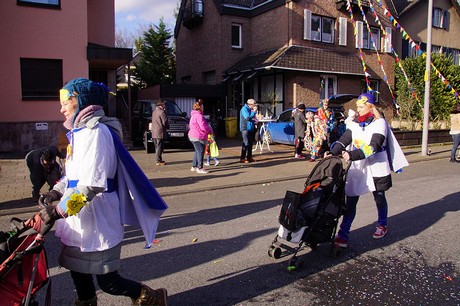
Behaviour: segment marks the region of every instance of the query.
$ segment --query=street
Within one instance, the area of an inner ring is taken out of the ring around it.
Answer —
[[[458,241],[460,230],[458,226],[460,186],[458,178],[460,167],[443,159],[413,163],[401,174],[393,175],[394,186],[387,194],[389,205],[389,233],[383,240],[372,240],[372,234],[375,228],[376,210],[372,197],[367,195],[360,199],[357,216],[353,225],[348,249],[338,258],[329,257],[330,245],[321,245],[314,251],[307,249],[301,252],[306,260],[302,271],[287,271],[288,255],[277,260],[267,255],[267,250],[278,229],[277,215],[286,190],[301,191],[305,179],[298,179],[193,193],[182,192],[178,187],[176,195],[164,196],[169,208],[160,223],[157,241],[150,250],[143,249],[144,241],[140,230],[127,228],[122,250],[122,268],[119,272],[125,277],[143,282],[155,288],[164,286],[169,291],[169,305],[384,305],[460,305],[460,265]],[[46,236],[46,245],[52,282],[52,305],[68,305],[76,295],[68,271],[57,266],[56,259],[59,249],[59,243],[52,232]],[[99,305],[129,305],[129,298],[115,297],[98,291]],[[2,216],[0,220],[2,228],[8,228],[8,220],[13,216]],[[46,289],[38,292],[38,298],[42,306]],[[28,218],[31,214],[22,214],[15,217]]]

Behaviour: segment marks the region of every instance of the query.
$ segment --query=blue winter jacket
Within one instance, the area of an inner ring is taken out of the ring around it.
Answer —
[[[253,119],[255,116],[256,112],[252,112],[250,108],[246,103],[242,108],[240,112],[240,131],[254,131],[255,129],[255,124]]]

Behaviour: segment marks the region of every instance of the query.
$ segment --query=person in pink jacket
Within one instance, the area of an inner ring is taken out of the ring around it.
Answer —
[[[203,114],[203,103],[200,98],[198,101],[194,103],[193,108],[191,112],[191,118],[189,124],[190,129],[188,135],[189,139],[194,147],[195,151],[192,163],[191,171],[203,174],[209,173],[203,167],[204,150],[208,139],[208,134],[214,134],[212,129],[207,122]]]

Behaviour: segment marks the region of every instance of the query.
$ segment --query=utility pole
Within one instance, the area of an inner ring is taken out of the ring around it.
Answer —
[[[432,20],[433,0],[429,0],[428,3],[427,31],[427,41],[426,60],[425,83],[424,111],[424,115],[422,137],[421,156],[427,156],[428,152],[428,134],[429,120],[430,86],[431,64],[431,56],[432,40],[431,42],[432,34]]]

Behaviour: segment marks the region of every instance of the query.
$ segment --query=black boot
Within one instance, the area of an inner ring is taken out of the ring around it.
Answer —
[[[133,305],[140,305],[161,306],[167,306],[167,290],[163,288],[157,289],[155,290],[145,285],[142,285],[141,293],[140,293],[139,297],[135,300],[133,300]]]

